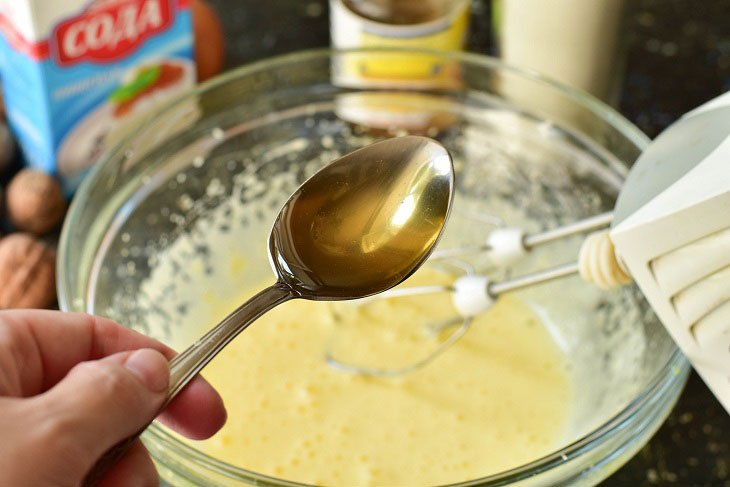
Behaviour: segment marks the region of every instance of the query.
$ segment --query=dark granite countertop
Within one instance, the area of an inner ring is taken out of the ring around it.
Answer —
[[[730,88],[730,3],[726,0],[632,0],[625,25],[626,65],[622,95],[617,109],[652,137],[685,112]],[[730,487],[730,417],[694,372],[684,392],[669,418],[651,441],[631,461],[602,483],[602,487],[672,485],[687,487]],[[227,67],[232,67],[269,56],[301,49],[329,46],[328,9],[326,0],[281,0],[264,3],[252,0],[210,0],[223,20],[228,45]],[[474,0],[469,50],[490,53],[489,8],[483,1]]]

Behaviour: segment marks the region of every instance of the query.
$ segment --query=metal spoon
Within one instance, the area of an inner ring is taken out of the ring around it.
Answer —
[[[367,297],[394,287],[416,271],[428,257],[438,241],[450,211],[454,188],[454,172],[451,157],[442,145],[425,137],[407,136],[382,141],[346,155],[317,172],[296,190],[280,210],[269,236],[269,258],[277,278],[276,283],[252,297],[187,349],[170,361],[170,388],[163,409],[201,369],[235,337],[259,317],[277,305],[295,298],[314,300],[343,300]],[[127,451],[138,434],[112,447],[97,463],[85,479],[85,485],[91,485]]]

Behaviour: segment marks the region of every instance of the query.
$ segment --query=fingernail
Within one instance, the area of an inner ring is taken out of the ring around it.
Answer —
[[[124,365],[142,381],[151,392],[161,392],[167,390],[169,382],[169,366],[167,361],[161,353],[151,349],[141,349],[134,352],[129,356]]]

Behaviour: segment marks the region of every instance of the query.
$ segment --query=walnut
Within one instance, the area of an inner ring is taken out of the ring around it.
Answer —
[[[67,204],[58,181],[52,176],[40,170],[28,169],[23,169],[12,179],[7,189],[6,198],[7,213],[11,221],[18,229],[40,235],[48,232],[56,228],[65,215]]]
[[[48,308],[54,305],[56,299],[55,276],[55,265],[56,255],[55,250],[42,241],[31,235],[20,233],[14,233],[0,239],[0,295],[0,309],[21,308]]]

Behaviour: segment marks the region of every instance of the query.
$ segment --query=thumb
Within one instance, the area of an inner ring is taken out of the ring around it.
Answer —
[[[68,458],[71,453],[76,456],[75,463],[82,475],[111,447],[120,441],[136,433],[154,419],[166,396],[169,379],[169,368],[167,360],[161,353],[150,349],[142,349],[134,351],[123,352],[95,361],[84,362],[77,365],[55,386],[42,396],[47,419],[55,423],[50,429],[55,438],[63,437],[63,456]]]

